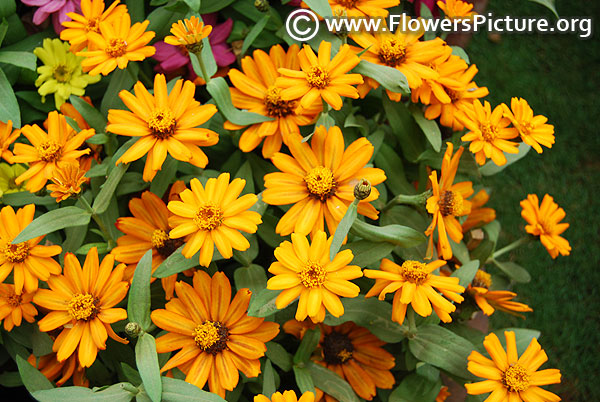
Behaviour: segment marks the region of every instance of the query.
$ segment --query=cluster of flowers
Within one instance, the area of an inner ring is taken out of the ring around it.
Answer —
[[[393,295],[392,321],[414,327],[414,313],[425,318],[435,313],[445,324],[468,293],[487,316],[497,309],[514,313],[532,311],[528,305],[514,301],[515,292],[492,289],[491,274],[479,269],[468,287],[460,286],[450,240],[459,244],[465,234],[496,219],[494,210],[484,207],[490,196],[483,189],[476,194],[470,181],[454,182],[463,150],[448,142],[439,173],[431,170],[423,204],[433,219],[424,234],[429,237],[428,261],[406,260],[399,264],[384,257],[378,270],[352,265],[353,250],[334,248],[334,235],[352,204],[358,214],[377,221],[379,213],[372,203],[380,198],[376,186],[386,181],[386,171],[370,166],[376,148],[365,136],[347,145],[340,126],[318,124],[323,115],[343,107],[345,98],[362,99],[381,85],[375,78],[351,72],[362,60],[402,72],[411,90],[410,102],[424,106],[424,116],[454,131],[467,131],[462,137],[479,163],[507,164],[505,153],[518,153],[519,139],[540,153],[554,144],[554,129],[522,99],[513,98],[509,107],[503,103],[492,110],[489,102],[480,103],[489,91],[475,84],[476,66],[465,63],[443,39],[422,40],[422,33],[352,33],[348,36],[357,46],[343,43],[332,58],[332,42],[322,41],[316,54],[309,45],[272,46],[268,52],[258,50],[240,60],[241,69],[227,68],[236,58],[224,42],[232,28],[232,20],[219,25],[215,14],[178,21],[164,40],[149,46],[156,33],[147,30],[149,21],[132,23],[126,6],[116,1],[107,8],[102,0],[22,1],[39,7],[33,21],[40,24],[51,13],[61,39],[44,39],[44,46],[33,51],[45,65],[38,68],[37,90],[42,97],[53,93],[57,111],[50,112],[43,127],[33,124],[14,131],[10,120],[0,126],[0,157],[12,166],[2,164],[1,192],[28,191],[34,193],[46,188],[58,203],[74,197],[95,217],[81,190],[90,182],[85,173],[102,159],[102,147],[87,142],[97,133],[68,100],[71,95],[84,96],[86,87],[114,71],[153,56],[159,61],[151,92],[141,81],[118,95],[128,110],[109,109],[106,132],[135,139],[115,161],[115,166],[145,159],[142,180],[152,182],[168,156],[202,169],[210,162],[201,148],[218,144],[220,134],[203,126],[220,110],[213,104],[202,104],[195,99],[196,86],[210,81],[202,63],[202,45],[208,41],[220,70],[215,75],[230,78],[229,93],[233,106],[266,117],[265,121],[244,125],[224,121],[225,130],[242,130],[238,149],[250,153],[262,144],[262,154],[275,168],[265,175],[262,202],[286,209],[274,228],[278,235],[291,237],[275,248],[266,289],[279,291],[274,303],[279,310],[298,300],[295,319],[285,323],[283,331],[300,339],[314,327],[322,332],[313,360],[345,379],[360,397],[371,401],[379,389],[393,388],[395,359],[373,333],[351,322],[335,326],[323,324],[327,312],[334,317],[344,316],[343,298],[358,298],[361,288],[351,281],[364,276],[376,280],[365,297]],[[180,247],[185,258],[197,258],[200,266],[210,268],[216,252],[226,260],[251,247],[247,235],[256,233],[263,218],[253,209],[260,197],[245,192],[246,180],[223,173],[202,183],[199,179],[173,182],[165,202],[149,190],[128,202],[132,217],[119,217],[115,228],[124,233],[101,262],[97,248],[90,248],[82,266],[73,253],[65,253],[62,267],[54,258],[64,253],[60,245],[42,245],[43,235],[19,243],[13,240],[34,220],[35,204],[16,210],[6,205],[0,212],[0,283],[11,277],[13,282],[0,285],[0,316],[7,332],[24,321],[34,322],[40,306],[45,314],[36,324],[54,338],[53,355],[29,359],[49,378],[62,385],[72,376],[74,385],[89,385],[84,373],[106,346],[107,337],[126,344],[110,325],[128,318],[125,309],[116,307],[126,296],[137,265],[148,250],[152,250],[153,272]],[[177,281],[177,274],[161,279],[167,304],[151,313],[152,322],[167,333],[156,339],[157,353],[176,352],[160,370],[170,376],[176,367],[185,374],[185,381],[223,396],[238,385],[241,371],[247,378],[258,377],[267,342],[279,335],[279,323],[247,315],[252,292],[245,288],[233,293],[225,273],[191,269],[184,272],[192,281]],[[535,339],[519,359],[513,332],[506,332],[506,352],[493,333],[483,343],[492,360],[474,351],[469,357],[468,370],[486,381],[466,385],[469,394],[492,393],[488,401],[556,401],[561,399],[538,386],[560,382],[559,370],[536,370],[548,359]],[[568,227],[564,211],[547,194],[540,203],[535,194],[520,202],[528,233],[538,237],[553,258],[570,253],[569,243],[560,236]],[[346,2],[329,0],[333,10],[385,15],[398,0]],[[473,11],[459,0],[438,5],[450,18],[468,17]],[[272,401],[298,401],[293,391],[272,395]],[[386,88],[388,100],[401,102],[403,95]],[[167,84],[167,76],[180,75],[185,66],[189,76]],[[315,125],[311,138],[302,138],[301,127]],[[356,182],[369,183],[365,195],[356,192]],[[202,78],[195,74],[190,59],[197,57]],[[330,401],[334,398],[317,389],[316,400]],[[303,402],[315,401],[315,394],[307,392],[298,399]],[[254,402],[268,401],[270,396],[260,396]]]

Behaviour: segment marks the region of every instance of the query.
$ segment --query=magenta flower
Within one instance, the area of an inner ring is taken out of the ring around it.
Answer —
[[[439,17],[439,10],[436,6],[436,0],[408,0],[411,2],[415,4],[415,11],[418,17],[419,15],[420,17],[421,5],[421,4],[425,4],[429,9],[434,17]]]
[[[36,25],[40,25],[52,14],[52,22],[56,33],[59,34],[64,28],[62,22],[70,20],[66,13],[73,12],[81,13],[80,4],[80,0],[21,0],[25,5],[38,7],[33,16],[33,23]]]

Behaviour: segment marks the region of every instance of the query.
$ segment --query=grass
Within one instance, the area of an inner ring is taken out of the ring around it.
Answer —
[[[505,235],[500,239],[500,247],[520,237],[524,232],[519,203],[530,192],[541,197],[548,192],[567,213],[566,221],[572,224],[564,235],[571,243],[572,255],[552,260],[539,241],[514,252],[509,256],[530,271],[532,282],[514,287],[521,301],[528,303],[534,310],[525,321],[498,314],[493,316],[493,327],[516,326],[535,328],[542,332],[540,342],[549,356],[549,362],[542,368],[561,368],[563,382],[552,389],[566,401],[585,401],[600,400],[600,390],[593,381],[600,378],[600,360],[598,354],[600,339],[599,309],[600,303],[600,213],[600,134],[597,121],[600,104],[598,93],[600,86],[600,48],[598,37],[582,41],[575,35],[504,34],[499,43],[492,43],[484,32],[475,35],[467,50],[471,59],[481,70],[475,80],[490,89],[489,99],[493,106],[517,96],[527,99],[536,114],[543,114],[555,125],[556,145],[539,156],[532,150],[526,157],[485,182],[495,190],[490,201],[503,225]],[[520,0],[491,1],[489,9],[497,15],[528,16],[552,16],[542,6]],[[557,1],[560,16],[600,16],[600,2],[578,1]]]

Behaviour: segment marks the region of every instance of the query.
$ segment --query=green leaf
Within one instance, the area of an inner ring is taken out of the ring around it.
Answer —
[[[334,234],[332,242],[330,248],[330,260],[333,261],[341,246],[344,240],[353,226],[356,220],[357,214],[357,207],[360,200],[356,199],[349,205],[347,210],[342,219],[338,225]]]
[[[247,288],[255,294],[262,290],[266,288],[267,279],[265,269],[261,266],[253,264],[253,265],[238,268],[234,273],[234,277],[235,285],[238,290],[243,288]]]
[[[494,252],[495,246],[494,242],[484,238],[476,248],[471,251],[471,258],[480,261],[482,265],[486,263],[488,259],[492,254]]]
[[[448,372],[459,377],[467,379],[474,378],[467,370],[467,358],[474,349],[474,346],[467,340],[457,335],[451,331],[438,325],[424,325],[419,327],[415,337],[409,340],[409,349],[418,359]]]
[[[263,381],[262,394],[269,397],[276,391],[275,376],[273,368],[270,360],[266,359],[264,366],[263,375]]]
[[[215,77],[206,86],[208,91],[215,101],[220,112],[233,124],[244,126],[272,120],[272,118],[249,112],[237,109],[233,106],[228,86],[224,78],[220,77]]]
[[[314,328],[306,331],[298,348],[294,356],[293,360],[294,364],[305,363],[309,361],[311,356],[313,352],[317,347],[319,343],[321,332],[319,326]]]
[[[503,272],[510,278],[517,282],[522,283],[527,283],[531,281],[531,277],[528,271],[524,268],[517,264],[513,262],[503,262],[495,260],[491,261]]]
[[[359,64],[351,71],[354,73],[358,73],[373,79],[383,86],[386,89],[395,93],[410,94],[410,89],[405,75],[396,68],[376,64],[366,60],[361,60]]]
[[[97,215],[101,214],[106,211],[121,179],[129,167],[129,164],[124,164],[122,163],[111,170],[106,180],[100,190],[93,203],[92,208]]]
[[[126,91],[130,89],[137,80],[137,71],[139,71],[139,67],[134,63],[129,63],[128,67],[124,70],[120,69],[115,70],[111,74],[110,80],[101,103],[100,108],[102,115],[107,115],[109,109],[125,109],[125,105],[121,100],[118,95],[122,90]],[[135,70],[135,74],[131,72]]]
[[[3,204],[14,206],[22,206],[30,204],[43,205],[45,206],[56,205],[56,199],[50,196],[41,197],[31,193],[27,191],[3,194],[1,198]]]
[[[116,190],[115,194],[118,198],[123,195],[140,192],[148,188],[151,183],[145,182],[141,173],[135,172],[127,172],[123,177],[120,182]]]
[[[152,324],[150,317],[151,298],[150,291],[150,282],[152,267],[152,250],[148,250],[139,261],[134,272],[133,278],[129,292],[127,308],[128,318],[129,322],[136,322],[141,326],[144,331],[148,330]]]
[[[139,386],[142,382],[139,372],[126,363],[122,362],[121,361],[120,366],[123,373],[123,374],[127,380],[131,383],[136,386]]]
[[[464,60],[467,64],[470,64],[470,59],[468,55],[465,51],[464,49],[459,46],[451,46],[452,50],[452,54],[458,56]]]
[[[382,98],[385,113],[388,119],[394,134],[400,142],[400,146],[406,159],[412,162],[416,162],[421,154],[425,149],[425,145],[423,137],[417,134],[421,131],[406,105],[402,102],[393,102],[387,95]]]
[[[244,39],[241,51],[241,55],[244,55],[254,41],[263,30],[268,22],[269,22],[270,16],[269,14],[265,14],[256,24],[254,24],[252,28],[248,33],[245,39]]]
[[[388,242],[397,246],[408,248],[416,246],[424,242],[426,238],[423,233],[409,227],[395,224],[384,226],[376,226],[368,224],[360,220],[356,220],[352,226],[351,233],[369,241],[378,242]]]
[[[417,192],[415,188],[406,179],[402,160],[396,153],[392,147],[385,143],[383,143],[375,157],[375,165],[388,173],[385,183],[394,195],[405,194],[416,194]]]
[[[53,389],[54,387],[52,383],[36,368],[21,356],[17,355],[16,357],[16,361],[21,378],[26,389],[31,393],[42,390]]]
[[[82,116],[89,126],[95,129],[97,133],[104,133],[107,122],[103,115],[94,107],[81,98],[77,96],[71,94],[69,101]]]
[[[266,355],[270,360],[284,371],[287,372],[291,370],[293,364],[293,360],[292,356],[288,353],[284,347],[277,343],[272,341],[266,343],[267,348]]]
[[[87,255],[87,254],[91,248],[92,248],[96,247],[99,254],[104,254],[109,252],[110,250],[108,244],[104,242],[98,242],[96,243],[90,243],[83,245],[76,250],[74,254],[83,255]]]
[[[330,4],[327,0],[305,0],[306,5],[320,16],[323,17],[329,17],[333,16]]]
[[[264,289],[257,293],[258,294],[253,294],[250,301],[248,311],[248,315],[254,317],[264,317],[268,316],[272,314],[278,310],[275,303],[275,300],[281,291],[277,290]]]
[[[184,1],[188,6],[192,12],[197,13],[198,13],[201,5],[201,1],[199,0],[184,0]]]
[[[460,286],[467,287],[471,283],[477,272],[480,265],[480,262],[477,260],[473,260],[463,265],[458,269],[454,271],[451,275],[453,277],[458,277]]]
[[[155,340],[153,336],[148,333],[144,333],[138,339],[135,348],[136,364],[146,392],[153,402],[157,402],[161,401],[162,385]],[[151,252],[150,250],[142,259]],[[139,267],[139,263],[136,272],[137,274]],[[150,277],[148,273],[148,279]],[[148,287],[149,290],[149,282]]]
[[[204,391],[194,385],[178,379],[166,377],[162,376],[162,390],[163,388],[162,397],[163,401],[174,402],[227,402],[216,394]]]
[[[410,109],[413,117],[417,124],[421,129],[432,146],[435,151],[438,152],[441,150],[442,142],[442,135],[439,127],[436,121],[432,120],[426,119],[421,108],[411,105]]]
[[[144,2],[137,0],[127,0],[125,1],[127,8],[128,12],[131,16],[132,22],[142,22],[145,18]]]
[[[192,258],[186,258],[180,253],[185,245],[181,246],[159,265],[155,271],[152,276],[158,278],[162,278],[181,272],[185,271],[185,270],[199,265],[199,252],[195,254]]]
[[[102,133],[98,133],[93,136],[86,141],[87,143],[92,144],[100,145],[105,144],[110,141],[110,137],[106,134]]]
[[[19,243],[68,227],[78,226],[88,224],[90,219],[91,214],[85,210],[72,206],[54,209],[46,213],[33,220],[27,227],[25,227],[13,241],[13,243]]]
[[[359,402],[359,400],[352,388],[348,383],[334,372],[320,365],[310,362],[307,366],[312,378],[314,385],[323,391],[327,394],[332,396],[339,401],[350,402]]]
[[[2,69],[0,69],[0,99],[2,100],[0,103],[0,121],[7,122],[8,120],[12,120],[13,128],[20,128],[21,124],[20,109],[15,95],[11,85]]]
[[[209,1],[203,1],[200,8],[200,13],[202,14],[206,14],[215,12],[220,10],[228,6],[236,0]]]
[[[37,391],[31,394],[35,399],[41,402],[62,402],[67,401],[90,402],[129,402],[135,396],[138,391],[136,387],[126,382],[122,382],[95,391],[89,388],[76,386],[64,387]]]
[[[479,169],[482,175],[487,176],[493,175],[503,170],[512,164],[525,157],[531,148],[532,147],[525,143],[520,143],[518,147],[518,154],[513,154],[505,153],[507,161],[504,165],[500,166],[496,165],[491,159]]]
[[[361,294],[357,297],[352,299],[346,298],[342,299],[342,303],[344,307],[344,314],[340,317],[333,317],[328,313],[325,318],[324,323],[331,326],[339,325],[345,322],[351,321],[370,330],[376,336],[384,342],[393,343],[397,343],[404,339],[408,329],[407,325],[401,325],[391,320],[392,312],[392,305],[385,301],[381,301],[376,298],[365,298]]]
[[[351,264],[363,267],[368,266],[379,262],[383,258],[389,255],[396,246],[394,244],[386,242],[374,242],[366,240],[359,240],[359,241],[348,243],[341,248],[342,250],[347,249],[352,250],[354,257]]]
[[[163,165],[154,178],[151,183],[150,187],[150,191],[158,196],[162,196],[175,178],[177,173],[178,164],[177,160],[168,155]]]
[[[294,365],[293,370],[297,386],[300,391],[300,394],[303,394],[305,392],[312,392],[316,394],[314,383],[312,378],[310,372],[307,367],[301,367]]]
[[[2,22],[0,24],[0,47],[3,42],[8,29],[9,25],[6,19],[4,18],[2,18]]]
[[[420,375],[413,373],[403,379],[399,386],[389,395],[389,402],[412,402],[416,401],[423,402],[434,402],[441,388],[441,381],[432,381]]]
[[[554,15],[558,18],[559,16],[556,10],[555,5],[555,0],[529,0],[529,1],[540,4],[546,7],[553,12]]]
[[[36,64],[37,58],[34,54],[30,52],[18,51],[0,51],[0,62],[10,64],[19,67],[34,71],[36,70]]]
[[[50,337],[47,332],[40,332],[38,325],[33,325],[31,331],[31,337],[33,349],[32,351],[34,356],[38,357],[46,355],[52,353],[52,349],[54,341]]]

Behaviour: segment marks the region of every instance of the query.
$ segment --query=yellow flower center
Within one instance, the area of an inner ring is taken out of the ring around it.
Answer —
[[[355,4],[360,0],[337,0],[336,3],[345,8],[350,9],[355,7]]]
[[[333,172],[327,167],[320,166],[312,169],[304,178],[307,188],[311,195],[323,201],[335,193],[335,191],[337,184],[334,178]]]
[[[526,369],[521,366],[518,363],[508,368],[503,374],[502,377],[502,383],[509,391],[514,392],[518,392],[523,391],[529,388],[530,382],[530,377]]]
[[[555,225],[554,223],[547,220],[541,220],[538,224],[541,228],[542,232],[549,235],[553,234],[555,231]]]
[[[308,261],[303,269],[298,275],[303,285],[307,288],[319,288],[323,285],[326,280],[327,276],[327,272],[320,264],[316,262]]]
[[[496,139],[498,132],[497,133],[497,128],[488,123],[481,123],[480,125],[480,129],[482,134],[483,140],[487,142],[492,142]]]
[[[162,248],[169,239],[169,238],[168,234],[164,231],[160,229],[157,229],[153,231],[151,238],[152,247],[156,249],[158,249]]]
[[[354,347],[351,341],[347,335],[334,331],[324,337],[322,344],[322,350],[324,359],[326,363],[335,365],[344,364],[353,357],[353,353]]]
[[[312,66],[310,70],[306,74],[306,78],[310,86],[319,89],[323,89],[329,85],[330,80],[328,72],[320,66]]]
[[[155,137],[161,139],[165,139],[169,137],[174,133],[176,126],[176,120],[173,115],[170,109],[162,109],[158,110],[155,110],[148,121],[148,125],[152,132]]]
[[[47,141],[36,147],[37,153],[38,151],[38,156],[42,161],[47,162],[53,162],[60,158],[62,153],[62,149],[60,145],[53,141]]]
[[[459,100],[460,98],[459,93],[449,88],[444,87],[444,90],[451,100],[451,102],[455,102]]]
[[[520,132],[525,135],[530,135],[532,132],[534,128],[532,124],[529,122],[519,123]]]
[[[406,47],[403,41],[401,41],[394,37],[384,39],[382,42],[381,42],[378,55],[381,62],[390,67],[395,67],[403,62],[405,58],[406,54]]]
[[[443,216],[461,216],[463,213],[463,204],[464,200],[460,193],[453,191],[446,191],[441,194],[438,203],[441,212]]]
[[[28,257],[29,253],[29,246],[26,241],[21,243],[13,244],[9,243],[6,245],[3,251],[5,257],[9,262],[14,263],[20,263],[24,261]]]
[[[92,31],[93,32],[99,33],[99,18],[89,18],[84,27],[85,31],[88,32]]]
[[[7,302],[11,307],[15,308],[20,306],[21,305],[22,297],[21,295],[13,294],[12,295],[7,297]]]
[[[56,81],[61,83],[68,82],[70,81],[72,72],[70,68],[63,64],[59,64],[53,68],[53,75]]]
[[[408,260],[403,263],[400,270],[400,274],[405,280],[419,285],[422,283],[428,278],[429,274],[426,269],[426,264],[416,261]]]
[[[96,305],[100,300],[91,295],[86,293],[87,294],[77,294],[69,301],[68,306],[68,311],[74,319],[79,320],[87,321],[94,318],[98,314],[98,309]]]
[[[108,45],[105,49],[105,52],[112,57],[118,57],[122,56],[126,53],[127,43],[125,40],[118,38],[113,38],[108,41]]]
[[[475,287],[479,287],[488,289],[491,287],[492,283],[491,275],[488,273],[484,271],[480,270],[478,270],[471,284]]]
[[[268,116],[273,117],[284,117],[288,115],[293,114],[295,107],[295,101],[285,101],[281,99],[281,89],[274,86],[268,88],[264,101]]]
[[[207,231],[213,230],[220,226],[222,222],[224,217],[223,212],[221,208],[215,205],[211,204],[206,204],[201,206],[193,219],[194,223],[198,226],[199,229]]]
[[[223,350],[227,347],[226,341],[227,342],[229,333],[228,328],[219,322],[205,321],[204,323],[197,326],[194,330],[193,334],[196,345],[205,352],[215,355]]]

